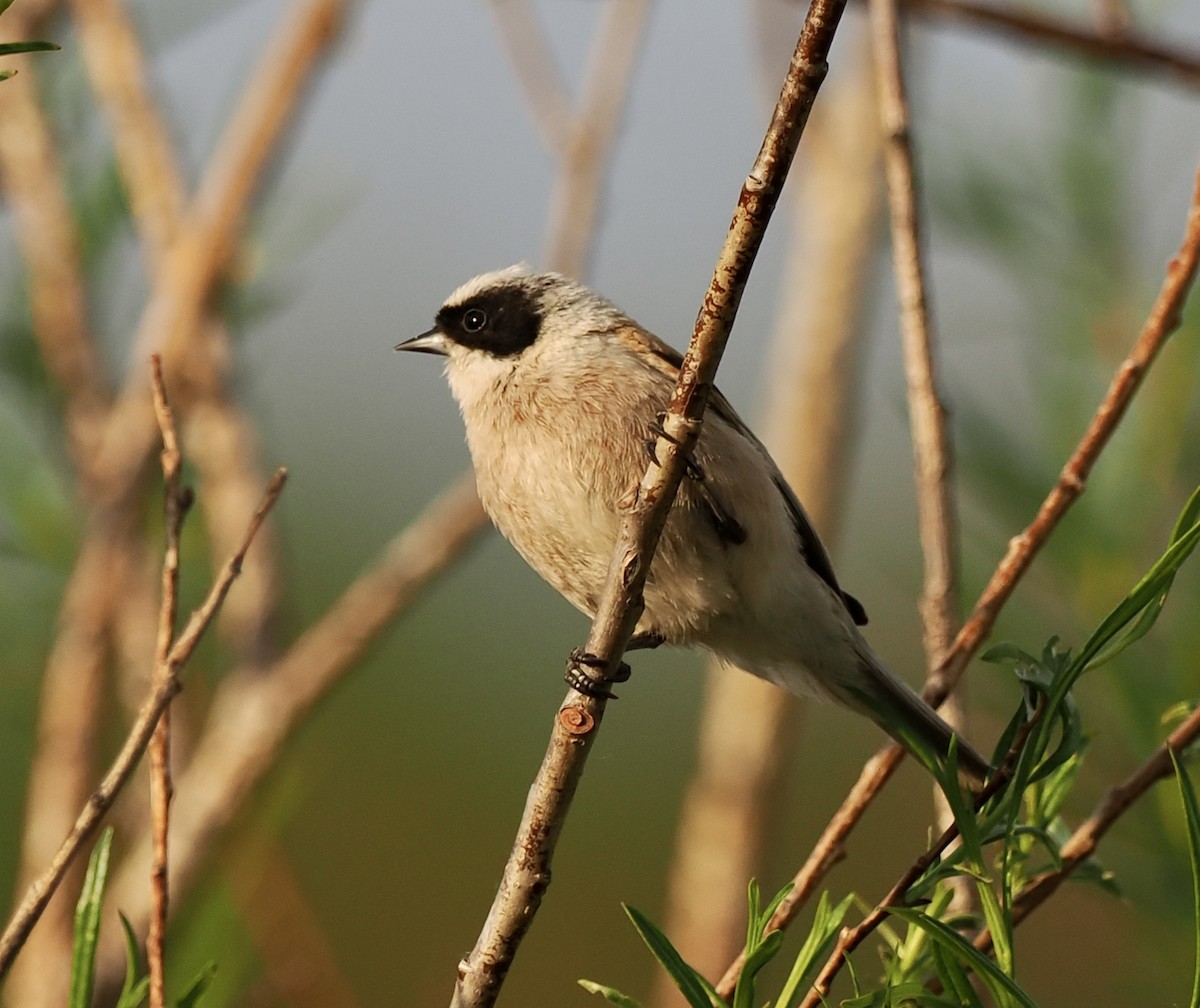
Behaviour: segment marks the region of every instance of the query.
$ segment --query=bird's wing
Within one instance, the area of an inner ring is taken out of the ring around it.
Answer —
[[[755,447],[768,462],[772,470],[772,479],[782,497],[798,537],[801,554],[809,566],[842,600],[855,623],[861,626],[867,624],[867,615],[863,606],[856,598],[840,588],[829,556],[802,506],[763,444],[739,416],[721,392],[714,386],[710,391],[708,409]],[[632,349],[640,359],[669,379],[672,385],[677,382],[683,358],[678,352],[658,338],[632,322],[620,330],[618,338]],[[715,499],[710,488],[701,482],[701,493],[721,524],[730,529],[743,529],[728,507]],[[744,531],[741,539],[726,539],[735,542],[744,541]]]

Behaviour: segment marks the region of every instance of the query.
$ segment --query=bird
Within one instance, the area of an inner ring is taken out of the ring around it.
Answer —
[[[396,345],[395,350],[441,355],[448,384],[461,412],[481,502],[496,527],[536,572],[586,616],[595,617],[628,496],[644,473],[682,363],[681,355],[596,292],[563,274],[534,271],[524,263],[477,276],[455,289],[436,312],[433,328]],[[699,648],[789,691],[831,701],[865,715],[936,773],[954,743],[960,776],[977,786],[991,773],[990,765],[876,655],[859,629],[868,621],[863,605],[840,586],[828,554],[800,503],[767,450],[720,392],[713,387],[701,430],[645,580],[643,610],[628,649],[668,645]],[[576,664],[568,683],[590,693],[597,682]]]

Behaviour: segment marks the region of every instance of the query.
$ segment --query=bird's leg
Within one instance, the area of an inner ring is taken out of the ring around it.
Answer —
[[[678,448],[681,442],[666,431],[664,425],[666,414],[659,412],[649,427],[652,437],[644,442],[645,449],[652,463],[656,466],[661,464],[656,453],[657,439],[661,437]],[[705,478],[704,470],[689,455],[685,455],[686,472],[689,478],[702,482]]]
[[[585,669],[603,669],[608,662],[598,656],[577,648],[570,653],[564,677],[566,683],[573,689],[586,696],[594,698],[616,699],[617,697],[609,688],[608,682],[594,675]],[[612,678],[611,682],[625,682],[630,678],[632,670],[628,664],[621,662]]]

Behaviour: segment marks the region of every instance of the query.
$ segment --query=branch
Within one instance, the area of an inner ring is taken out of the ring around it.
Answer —
[[[807,127],[802,157],[789,185],[789,243],[764,376],[767,388],[762,438],[827,546],[835,552],[855,456],[866,336],[864,287],[873,266],[881,207],[878,117],[866,41],[843,30],[838,42],[847,73],[827,85]],[[758,678],[710,660],[693,765],[674,834],[664,930],[703,975],[716,975],[745,940],[745,880],[761,873],[761,854],[778,818],[780,781],[791,767],[803,721],[796,697]],[[775,65],[775,48],[784,30],[794,32],[794,19],[782,20],[786,7],[758,4],[758,35],[764,40],[762,66]],[[666,971],[658,972],[651,1004],[677,1005],[679,994]]]
[[[1087,58],[1110,61],[1153,74],[1159,74],[1187,87],[1200,87],[1200,53],[1142,37],[1131,32],[1113,33],[1102,31],[1065,19],[968,0],[904,0],[905,8],[917,16],[936,17],[949,22],[995,29],[997,33],[1017,41],[1041,45],[1057,46]]]
[[[380,632],[481,532],[487,521],[469,474],[443,492],[385,549],[377,562],[348,587],[320,620],[314,624],[268,669],[246,668],[225,676],[212,699],[204,731],[177,783],[189,800],[174,810],[172,825],[171,887],[177,896],[191,887],[228,826],[245,807],[285,744],[315,705],[337,685]],[[150,904],[142,881],[151,857],[150,841],[143,836],[120,866],[110,886],[110,901],[121,906],[137,930],[149,916]],[[115,944],[106,948],[100,969],[103,987],[115,975],[118,987],[124,952]]]
[[[650,0],[612,0],[605,8],[590,55],[579,102],[559,157],[559,172],[551,199],[547,242],[543,254],[545,261],[568,275],[579,276],[586,272],[586,257],[595,233],[601,195],[601,180],[621,121],[637,56],[644,40],[650,7]]]
[[[954,456],[946,425],[946,411],[939,392],[920,235],[921,226],[895,0],[870,0],[869,7],[881,123],[884,135],[884,165],[891,222],[891,236],[911,422],[920,537],[924,559],[924,585],[920,604],[928,665],[931,670],[944,658],[959,624],[954,602],[957,588],[957,515],[950,484]]]
[[[664,421],[666,436],[659,439],[661,467],[650,466],[642,479],[621,528],[608,578],[585,649],[607,660],[603,678],[611,681],[639,615],[647,571],[690,452],[697,438],[709,388],[732,325],[746,283],[818,89],[826,73],[829,48],[845,4],[844,0],[813,0],[761,150],[744,185]],[[569,693],[558,713],[547,751],[531,789],[517,836],[494,902],[475,947],[461,965],[452,1003],[459,1008],[484,1008],[493,1004],[517,949],[541,902],[556,842],[605,710],[606,699]]]
[[[155,680],[172,677],[173,672],[168,660],[174,635],[177,612],[181,531],[184,518],[190,504],[190,495],[183,489],[180,478],[181,458],[173,415],[167,396],[160,356],[151,357],[153,402],[163,442],[161,458],[165,489],[165,541],[159,618],[155,651]],[[168,907],[168,855],[169,807],[172,795],[170,768],[170,706],[163,709],[149,744],[151,820],[154,853],[151,871],[152,911],[147,942],[147,956],[149,971],[149,1000],[151,1008],[165,1008],[164,945]]]
[[[216,613],[238,573],[245,555],[259,527],[279,496],[286,479],[286,471],[279,468],[270,482],[258,510],[252,518],[240,548],[227,562],[201,605],[192,615],[187,626],[171,648],[163,668],[156,669],[150,694],[144,703],[116,759],[96,790],[88,800],[49,866],[29,887],[25,896],[0,937],[0,982],[6,976],[15,957],[80,849],[90,838],[117,796],[130,778],[164,710],[182,687],[178,673],[191,656],[201,637]]]
[[[912,434],[919,534],[924,566],[924,582],[919,605],[923,629],[926,669],[931,673],[945,657],[962,619],[958,604],[959,574],[958,512],[951,484],[954,461],[953,445],[946,424],[946,410],[938,384],[922,246],[920,210],[896,0],[868,0],[882,130],[884,134],[884,165],[891,219],[891,239]],[[938,828],[946,828],[954,819],[941,788],[934,784],[933,800]],[[964,698],[959,694],[943,712],[950,725],[960,731],[966,728]],[[966,910],[974,897],[968,879],[954,879],[956,909]]]
[[[851,953],[863,943],[889,916],[893,907],[906,905],[908,891],[959,837],[958,824],[952,820],[939,836],[903,873],[887,893],[856,926],[843,928],[834,948],[798,1008],[819,1008],[826,1004],[832,983]],[[1008,784],[1012,766],[1025,738],[1024,733],[1011,751],[1003,769],[991,778],[974,803],[976,811]]]
[[[134,359],[157,348],[162,353],[168,376],[184,355],[212,291],[232,253],[250,201],[265,168],[295,110],[319,56],[326,52],[344,15],[347,0],[303,0],[269,42],[199,186],[173,244],[161,278],[141,318],[134,339]],[[97,469],[106,488],[127,487],[141,467],[153,440],[153,419],[141,382],[130,376],[105,427]]]
[[[595,231],[603,175],[627,98],[635,61],[643,40],[650,7],[649,0],[612,0],[606,5],[589,56],[578,106],[573,108],[569,92],[556,65],[551,47],[530,0],[493,0],[490,4],[519,84],[530,107],[531,116],[543,142],[559,166],[551,203],[543,258],[548,268],[576,277],[586,273],[586,257]]]
[[[1085,488],[1087,475],[1116,428],[1161,347],[1180,324],[1180,314],[1200,262],[1200,168],[1187,218],[1185,236],[1179,250],[1169,263],[1164,284],[1129,355],[1118,368],[1108,390],[1081,441],[1029,527],[1014,538],[940,668],[928,679],[922,696],[936,706],[954,689],[966,666],[991,631],[998,614],[1058,522]],[[769,929],[786,929],[837,859],[845,841],[904,756],[904,749],[895,744],[883,747],[867,762],[853,787],[820,836],[809,857],[795,877],[793,890],[772,916]]]

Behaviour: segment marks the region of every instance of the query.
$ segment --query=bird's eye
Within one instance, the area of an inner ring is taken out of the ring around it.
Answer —
[[[470,333],[477,333],[484,329],[487,323],[488,319],[487,313],[481,309],[477,308],[471,308],[466,311],[462,318],[462,325],[465,330]]]

